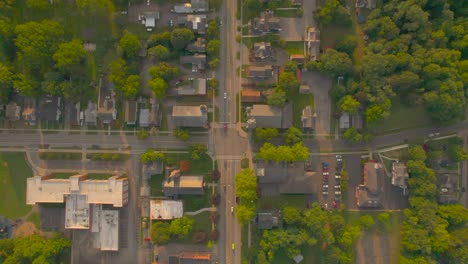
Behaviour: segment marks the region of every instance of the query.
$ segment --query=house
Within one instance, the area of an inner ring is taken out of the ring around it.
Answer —
[[[299,93],[302,94],[310,94],[312,91],[310,86],[306,84],[301,84],[299,88]]]
[[[306,53],[308,57],[311,61],[316,61],[319,59],[320,51],[320,32],[317,28],[313,27],[309,27],[307,30],[307,33],[305,41],[307,49],[306,48]]]
[[[97,115],[100,120],[105,124],[109,124],[116,119],[117,112],[115,106],[115,94],[113,90],[113,84],[109,84],[103,83],[102,77],[100,80],[98,100],[98,106]]]
[[[439,192],[438,201],[443,204],[458,203],[459,199],[460,192],[459,185],[459,178],[457,174],[445,174],[441,175],[437,175],[437,183]]]
[[[133,100],[125,100],[124,105],[125,111],[124,120],[127,125],[134,125],[136,124],[137,114],[137,102]]]
[[[315,128],[315,121],[316,113],[313,112],[311,107],[309,106],[307,106],[303,109],[301,119],[303,130],[308,131],[314,130]]]
[[[260,91],[251,89],[241,90],[241,100],[242,102],[251,103],[259,103],[264,101],[262,95]]]
[[[62,114],[60,109],[61,107],[62,101],[60,97],[50,96],[40,97],[39,104],[38,117],[41,121],[42,120],[46,121],[50,123],[56,122],[60,122],[61,118],[61,114]]]
[[[254,18],[252,22],[252,26],[251,30],[253,34],[262,34],[273,33],[278,32],[282,30],[280,23],[280,18],[278,17],[274,17],[273,12],[274,11],[265,11],[267,12],[262,12],[260,18]]]
[[[168,263],[171,264],[211,264],[212,262],[212,257],[211,253],[205,252],[183,252],[178,255],[170,255],[169,258]]]
[[[205,34],[208,26],[207,20],[207,16],[205,15],[187,15],[187,21],[186,25],[191,28],[194,33],[203,34]]]
[[[356,8],[363,8],[374,9],[376,6],[376,0],[356,0]]]
[[[150,219],[157,220],[172,220],[177,218],[181,218],[183,215],[183,202],[181,201],[167,200],[155,200],[151,199],[150,202]]]
[[[256,60],[263,60],[273,58],[275,54],[274,50],[270,42],[257,42],[259,43],[254,43],[251,53],[252,53],[251,56]]]
[[[396,161],[397,162],[393,162],[392,167],[392,185],[396,186],[403,189],[404,190],[406,190],[408,186],[408,179],[409,177],[406,165],[404,163]]]
[[[70,126],[79,126],[80,124],[80,104],[79,102],[75,104],[68,104],[68,112],[67,110],[68,117],[68,121]]]
[[[193,13],[192,5],[189,3],[186,3],[182,4],[176,5],[173,7],[175,8],[170,11],[177,13],[178,14],[186,14]]]
[[[258,229],[265,229],[269,230],[273,228],[274,227],[278,227],[279,223],[278,216],[274,216],[273,213],[257,213],[255,220],[256,224]]]
[[[298,7],[302,6],[302,1],[304,0],[292,0],[291,3],[292,6]]]
[[[5,116],[8,120],[12,121],[16,121],[20,120],[21,107],[19,106],[14,102],[9,102],[6,106]]]
[[[162,161],[152,161],[151,163],[147,164],[143,164],[142,169],[142,174],[148,176],[162,174],[164,171],[164,165]]]
[[[289,59],[292,61],[295,61],[298,65],[298,66],[302,67],[300,66],[304,65],[305,61],[305,56],[302,54],[291,54]]]
[[[251,107],[246,107],[247,119],[247,124],[249,128],[261,127],[266,128],[289,128],[292,124],[292,107],[290,103],[281,108],[275,106],[255,104]]]
[[[206,46],[207,42],[205,38],[204,38],[198,37],[195,42],[190,43],[187,47],[187,50],[193,53],[205,53],[206,51]]]
[[[85,124],[89,126],[96,126],[97,122],[97,106],[96,104],[92,102],[88,102],[88,105],[84,113],[85,120]]]
[[[258,181],[258,186],[261,191],[261,196],[276,196],[282,194],[311,194],[315,192],[314,187],[315,185],[313,177],[314,173],[307,169],[307,164],[303,162],[287,163],[283,163],[269,162],[261,160],[257,160],[255,164],[255,171]]]
[[[177,93],[179,96],[194,95],[206,95],[207,89],[207,83],[206,79],[200,78],[193,80],[189,85],[185,85],[177,88]]]
[[[206,66],[207,59],[205,54],[197,54],[193,55],[185,56],[180,56],[179,60],[180,64],[191,64],[192,66],[192,72],[196,72],[200,70],[204,70]]]
[[[209,10],[209,5],[208,0],[192,0],[190,1],[193,12],[197,13],[204,12],[208,12]]]
[[[347,129],[351,127],[350,124],[350,118],[349,114],[345,112],[346,113],[343,113],[339,119],[339,128],[343,130]]]
[[[176,197],[179,195],[200,195],[204,194],[204,190],[203,186],[204,182],[203,180],[203,176],[180,176],[180,170],[173,170],[168,173],[169,177],[164,181],[163,187],[164,195],[167,197]]]
[[[35,126],[36,124],[36,102],[34,98],[26,97],[28,98],[25,98],[23,111],[22,113],[22,117],[26,124],[31,126]]]
[[[382,207],[381,199],[382,193],[382,183],[384,175],[383,170],[383,164],[371,161],[364,164],[364,171],[363,184],[356,187],[356,198],[358,207],[367,208],[373,208]]]
[[[172,111],[172,121],[176,127],[206,127],[208,123],[207,110],[207,105],[201,105],[199,106],[173,106]]]
[[[160,15],[159,12],[144,12],[143,18],[145,23],[145,27],[150,31],[156,26],[156,21],[160,19]]]
[[[266,66],[249,66],[247,70],[247,76],[248,78],[263,79],[267,79],[272,78],[274,74],[273,69],[274,68],[270,65]]]
[[[150,122],[149,119],[150,114],[150,110],[148,109],[140,109],[139,118],[139,126],[142,127],[148,127]]]

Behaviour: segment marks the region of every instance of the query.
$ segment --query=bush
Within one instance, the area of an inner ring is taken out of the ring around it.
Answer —
[[[206,240],[206,233],[202,232],[198,232],[196,233],[195,233],[193,237],[193,241],[196,243],[204,243]]]
[[[249,168],[249,162],[248,158],[243,158],[241,161],[241,168],[244,169]]]
[[[217,241],[219,237],[219,231],[216,229],[214,230],[210,233],[210,240],[215,241]]]
[[[210,196],[210,201],[213,205],[218,206],[220,202],[221,198],[220,194],[218,193],[219,194],[214,194]]]
[[[143,129],[139,131],[137,135],[137,138],[141,140],[142,140],[146,139],[149,135],[147,131]]]
[[[362,229],[366,230],[370,228],[374,225],[374,220],[372,216],[370,215],[364,215],[359,218],[359,220],[360,224],[362,228]]]
[[[219,170],[215,169],[217,170],[213,170],[211,174],[211,180],[217,182],[220,178],[221,176]]]
[[[179,164],[180,169],[182,173],[186,173],[190,172],[190,164],[188,160],[181,160]]]
[[[171,158],[166,158],[165,160],[165,164],[168,166],[172,166],[175,165],[175,160]]]

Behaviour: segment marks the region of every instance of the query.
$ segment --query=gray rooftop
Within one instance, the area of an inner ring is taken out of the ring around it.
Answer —
[[[172,113],[172,118],[175,126],[180,127],[205,127],[207,124],[207,107],[204,105],[197,106],[173,106]]]
[[[292,107],[290,103],[281,108],[274,106],[256,104],[246,109],[248,122],[250,127],[277,128],[289,128],[292,124]]]

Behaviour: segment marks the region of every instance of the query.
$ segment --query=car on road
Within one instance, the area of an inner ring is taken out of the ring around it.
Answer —
[[[223,97],[225,99],[227,99],[227,93],[225,91]]]
[[[234,213],[234,207],[231,207],[231,213]]]
[[[235,243],[231,243],[233,244],[231,245],[233,252],[235,249]]]
[[[223,124],[223,128],[225,132],[226,132],[228,128],[227,124]]]

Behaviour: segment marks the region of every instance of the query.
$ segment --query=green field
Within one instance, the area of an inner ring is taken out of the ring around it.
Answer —
[[[305,195],[299,194],[284,194],[282,195],[270,197],[263,197],[258,200],[257,205],[259,209],[264,209],[268,210],[275,209],[281,209],[284,207],[288,206],[293,207],[298,209],[302,209],[306,207],[306,200]]]
[[[21,217],[25,215],[31,210],[31,206],[25,204],[26,196],[26,178],[32,176],[32,172],[26,161],[25,154],[23,153],[0,153],[0,179],[1,183],[0,188],[0,215],[13,219]]]
[[[287,50],[289,54],[298,54],[303,55],[304,53],[304,49],[305,49],[304,45],[304,41],[288,41],[290,42],[286,42],[286,50]]]
[[[199,159],[201,160],[191,160],[190,153],[166,153],[166,158],[170,158],[174,161],[176,166],[178,166],[180,161],[183,160],[188,160],[190,164],[190,168],[191,168],[189,173],[185,173],[188,175],[200,175],[205,176],[203,175],[211,173],[212,169],[212,160],[208,155],[204,155]]]
[[[311,106],[312,109],[314,109],[314,95],[312,94],[301,94],[297,91],[292,95],[291,96],[291,100],[293,103],[293,126],[297,128],[301,128],[302,127],[302,123],[301,118],[303,109],[307,106]]]
[[[164,174],[160,174],[156,175],[152,175],[149,182],[150,186],[150,195],[153,196],[164,196],[162,184],[164,180]]]

